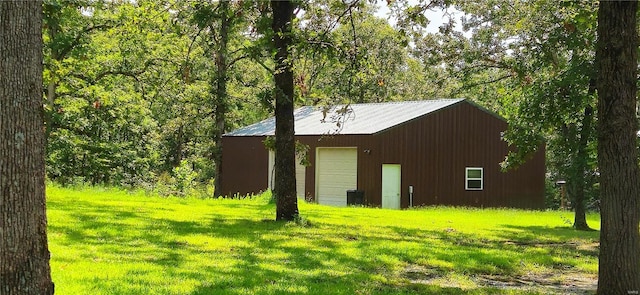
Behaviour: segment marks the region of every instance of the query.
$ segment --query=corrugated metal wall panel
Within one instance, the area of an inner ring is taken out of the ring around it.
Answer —
[[[442,110],[375,136],[381,147],[381,154],[376,153],[379,163],[396,163],[402,165],[403,207],[408,207],[408,185],[414,185],[414,205],[430,205],[437,204],[463,206],[543,208],[544,204],[544,152],[539,152],[527,163],[519,169],[505,173],[501,172],[499,164],[504,158],[508,150],[507,144],[501,140],[501,132],[506,130],[507,124],[493,115],[465,102]],[[465,167],[484,167],[484,189],[480,191],[465,191]],[[371,186],[375,193],[378,188]]]
[[[242,195],[257,193],[266,190],[268,186],[268,151],[263,144],[264,137],[223,137],[223,166],[222,191],[227,196]]]

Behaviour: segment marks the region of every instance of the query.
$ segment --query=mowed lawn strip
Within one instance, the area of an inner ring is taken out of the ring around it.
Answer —
[[[572,212],[495,209],[470,209],[441,207],[406,210],[389,210],[370,208],[337,208],[305,203],[299,204],[302,220],[288,223],[274,221],[275,209],[267,194],[249,199],[227,199],[163,198],[113,189],[90,188],[70,189],[49,185],[48,190],[49,245],[52,255],[52,274],[57,294],[535,294],[583,292],[597,276],[597,250],[598,232],[579,232],[571,229]],[[592,227],[599,228],[599,215],[589,214],[588,221]],[[570,282],[587,282],[584,287]]]

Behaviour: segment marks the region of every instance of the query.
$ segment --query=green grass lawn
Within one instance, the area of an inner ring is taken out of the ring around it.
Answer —
[[[296,223],[274,222],[275,207],[266,196],[241,200],[222,199],[210,200],[150,197],[143,194],[109,189],[65,189],[50,185],[47,190],[52,274],[57,294],[443,294],[589,294],[597,277],[597,250],[598,232],[577,232],[571,229],[572,213],[487,209],[429,208],[399,211],[367,208],[336,208],[304,203],[299,205],[303,220]],[[599,215],[588,215],[589,226],[599,228]]]

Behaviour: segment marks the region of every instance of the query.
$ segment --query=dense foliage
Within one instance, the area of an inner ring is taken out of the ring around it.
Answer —
[[[48,0],[44,4],[45,76],[45,118],[47,130],[47,178],[63,183],[83,182],[127,186],[143,186],[171,194],[183,194],[199,185],[207,184],[211,187],[216,176],[216,155],[220,154],[220,133],[269,117],[274,109],[272,86],[273,63],[269,47],[270,7],[262,2],[232,2],[224,8],[225,2],[198,2],[183,0],[152,1]],[[296,104],[330,105],[336,103],[423,99],[446,95],[439,86],[429,83],[430,70],[410,54],[406,46],[409,40],[385,20],[375,16],[373,7],[365,1],[342,4],[331,1],[304,2],[297,11],[293,48]],[[223,37],[228,39],[223,48],[221,42]],[[226,58],[221,68],[221,56]],[[221,20],[227,18],[226,26]]]
[[[212,161],[212,135],[216,128],[215,105],[211,96],[215,62],[213,58],[215,41],[208,27],[200,23],[205,16],[193,12],[201,8],[193,1],[138,1],[134,2],[68,1],[45,1],[45,86],[47,90],[46,111],[48,141],[48,178],[65,183],[84,182],[131,186],[152,184],[159,178],[166,180],[172,178],[179,182],[182,169],[191,169],[197,176],[192,180],[202,182],[214,177]],[[254,106],[259,105],[258,93],[268,86],[268,75],[254,64],[238,60],[241,71],[229,72],[227,94],[228,129],[266,117],[267,112]],[[242,48],[244,42],[251,42],[252,35],[246,29],[235,33],[233,47]]]

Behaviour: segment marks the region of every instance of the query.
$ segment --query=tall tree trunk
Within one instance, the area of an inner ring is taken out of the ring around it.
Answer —
[[[215,118],[214,139],[215,146],[213,158],[215,168],[214,191],[214,197],[222,196],[222,186],[221,186],[223,174],[222,167],[222,136],[225,130],[225,125],[227,108],[227,91],[228,69],[228,60],[227,62],[230,23],[229,14],[229,1],[224,0],[219,2],[219,12],[221,24],[219,30],[220,37],[218,41],[218,46],[215,59],[216,65],[215,86],[215,109],[214,114]]]
[[[593,119],[593,108],[589,105],[585,107],[581,127],[579,134],[580,138],[578,140],[577,150],[573,165],[575,177],[574,181],[575,185],[572,195],[574,201],[573,204],[575,212],[573,227],[578,230],[591,230],[586,221],[585,196],[585,187],[586,183],[585,174],[588,165],[587,161],[588,157],[587,152],[589,138],[591,135],[591,126]]]
[[[640,181],[636,146],[637,136],[636,102],[637,94],[636,81],[637,53],[636,14],[638,5],[636,1],[601,1],[599,5],[597,33],[598,37],[595,60],[598,77],[597,83],[598,93],[598,161],[600,172],[601,198],[601,221],[598,294],[637,294],[640,289],[640,253],[639,214]]]
[[[276,220],[292,220],[299,214],[298,210],[296,193],[295,160],[294,119],[293,113],[294,107],[293,97],[294,91],[292,63],[289,54],[289,48],[292,44],[292,38],[291,34],[294,6],[291,1],[281,1],[275,0],[270,2],[273,12],[273,20],[272,27],[274,35],[275,59],[275,70],[274,74],[275,86],[274,94],[276,103],[275,110],[276,123],[275,136],[275,177],[274,192],[276,200]]]
[[[35,0],[27,1],[5,0],[0,2],[0,294],[53,294],[54,288],[50,275],[45,198],[44,171],[44,157],[43,91],[42,18],[42,2]]]

